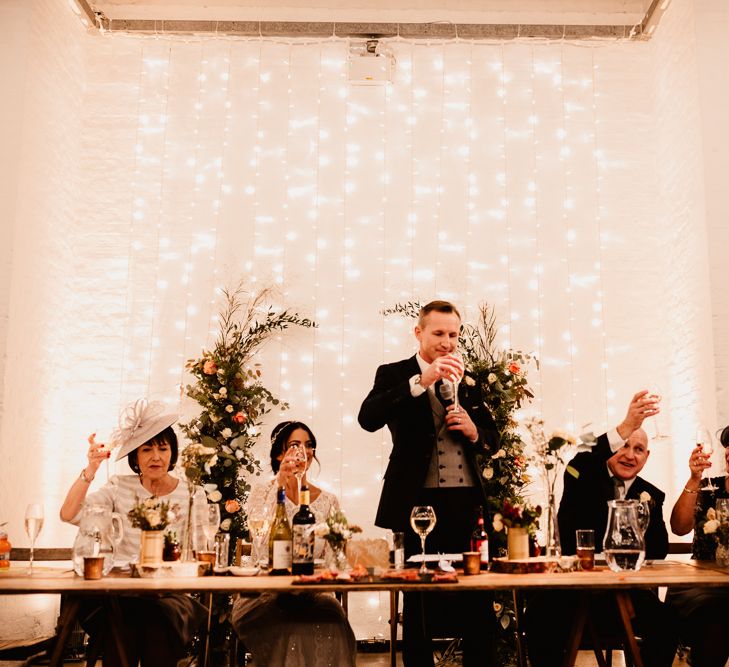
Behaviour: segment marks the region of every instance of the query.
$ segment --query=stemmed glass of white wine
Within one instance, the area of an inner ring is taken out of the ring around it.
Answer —
[[[220,507],[218,503],[207,504],[205,520],[203,523],[203,528],[206,538],[206,549],[211,549],[211,544],[214,540],[219,528],[221,520]]]
[[[658,440],[667,439],[669,436],[661,431],[659,420],[659,415],[653,415],[653,427],[654,433],[652,437],[653,440]],[[653,385],[648,388],[648,393],[647,398],[654,398],[658,403],[662,403],[663,394],[661,388],[657,385]]]
[[[703,426],[698,428],[696,434],[696,444],[701,447],[701,451],[703,455],[710,458],[713,452],[713,438],[708,428]],[[711,482],[711,477],[706,478],[706,471],[702,471],[702,480],[707,479],[707,484],[701,487],[701,490],[706,491],[713,491],[718,488]]]
[[[43,505],[36,503],[32,503],[27,505],[25,513],[25,530],[31,543],[30,550],[30,556],[29,573],[32,577],[33,572],[34,552],[35,541],[42,528],[44,520],[44,516]]]
[[[410,523],[412,528],[419,536],[421,540],[421,545],[423,560],[419,572],[421,574],[427,573],[427,568],[425,558],[425,543],[427,535],[432,531],[436,524],[436,515],[432,506],[414,506],[411,512],[410,519]]]

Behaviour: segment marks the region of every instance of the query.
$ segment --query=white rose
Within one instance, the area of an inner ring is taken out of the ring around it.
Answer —
[[[161,517],[159,512],[155,510],[146,512],[146,517],[148,522],[150,526],[154,527],[160,524],[161,520]]]
[[[488,467],[483,470],[483,476],[486,480],[490,480],[493,478],[494,472],[493,468]]]
[[[316,536],[322,537],[328,534],[329,529],[326,523],[320,523],[315,526],[314,531]]]
[[[203,486],[205,492],[209,494],[210,493],[217,489],[217,484],[213,483],[208,483]]]
[[[502,514],[498,513],[493,516],[492,524],[495,531],[499,532],[503,530],[504,526],[502,519]]]
[[[505,450],[501,447],[493,456],[492,454],[492,459],[505,458],[506,454]]]
[[[712,534],[716,532],[720,524],[719,520],[713,519],[706,521],[704,525],[704,534]]]
[[[219,390],[219,392],[220,396],[224,397],[227,396],[227,388],[225,387],[221,387]]]
[[[215,490],[208,494],[208,498],[210,502],[215,503],[219,502],[222,498],[222,494],[219,490]]]
[[[708,520],[714,520],[717,518],[716,513],[714,508],[709,508],[707,511],[706,515]]]
[[[470,376],[465,376],[464,381],[467,386],[475,386],[476,383],[474,379]]]
[[[487,377],[487,381],[490,383],[488,384],[492,384],[496,382],[498,378],[497,377],[494,373],[490,373]]]
[[[642,503],[646,502],[650,502],[652,499],[650,495],[647,491],[642,491],[639,497],[640,502]]]
[[[225,409],[226,412],[231,413],[235,410],[234,409],[232,405],[227,405]]]
[[[221,432],[222,437],[229,439],[232,435],[232,430],[229,428],[224,428]]]
[[[226,518],[221,522],[220,526],[220,530],[223,531],[228,531],[230,527],[232,522],[230,518]]]
[[[242,450],[240,449],[239,449],[235,451],[235,455],[238,460],[240,460],[243,458],[244,454]]]

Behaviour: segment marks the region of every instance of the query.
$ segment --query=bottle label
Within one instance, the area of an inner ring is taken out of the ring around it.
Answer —
[[[480,560],[482,564],[489,564],[489,554],[488,539],[483,540],[479,546]]]
[[[271,565],[273,570],[283,570],[290,569],[292,564],[292,546],[290,541],[286,540],[287,541],[273,541],[273,561]]]
[[[293,526],[293,537],[292,541],[293,545],[292,561],[295,563],[313,563],[314,559],[314,544],[315,540],[313,524],[298,524]]]

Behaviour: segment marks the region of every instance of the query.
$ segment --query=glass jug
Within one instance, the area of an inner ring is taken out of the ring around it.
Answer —
[[[82,508],[78,534],[74,542],[72,554],[74,571],[79,577],[84,575],[84,557],[91,556],[104,556],[102,572],[105,576],[113,568],[116,546],[123,536],[122,516],[103,505],[85,504]]]
[[[615,572],[639,570],[645,559],[645,544],[642,531],[639,526],[637,507],[639,501],[623,499],[608,501],[609,512],[607,526],[603,543],[603,549],[608,566]]]

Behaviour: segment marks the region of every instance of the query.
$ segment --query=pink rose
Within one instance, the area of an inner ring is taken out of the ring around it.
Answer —
[[[239,424],[243,424],[245,423],[247,419],[246,415],[241,412],[237,412],[233,417],[233,421]]]
[[[520,366],[515,362],[513,362],[508,365],[508,370],[513,374],[518,374],[520,371]]]
[[[203,369],[204,374],[213,375],[218,371],[217,367],[215,363],[212,359],[209,359],[204,362]]]

